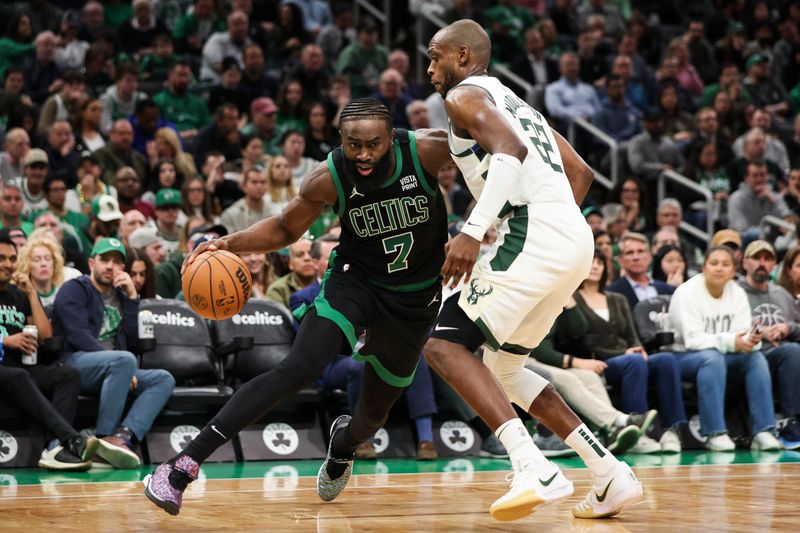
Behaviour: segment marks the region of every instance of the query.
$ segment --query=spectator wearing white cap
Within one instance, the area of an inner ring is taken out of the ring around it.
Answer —
[[[177,250],[179,245],[179,238],[181,226],[178,223],[178,218],[181,213],[181,196],[178,190],[170,188],[166,188],[158,191],[156,195],[155,205],[156,209],[156,226],[159,233],[163,239],[167,254],[171,254]]]
[[[47,208],[47,201],[45,197],[43,186],[48,173],[49,163],[47,154],[41,149],[35,148],[28,151],[23,161],[23,176],[16,181],[23,193],[24,203],[22,211],[23,218],[27,218],[32,212]]]
[[[115,236],[122,216],[117,200],[113,196],[106,194],[102,194],[95,197],[91,203],[91,213],[92,215],[88,231],[91,242],[96,242],[101,238]]]
[[[150,226],[144,226],[135,230],[129,235],[127,239],[129,247],[135,249],[143,251],[153,264],[153,266],[158,266],[166,259],[167,253],[163,239],[159,235],[156,229]]]

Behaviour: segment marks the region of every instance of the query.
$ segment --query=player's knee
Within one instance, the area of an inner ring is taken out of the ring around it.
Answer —
[[[439,339],[432,338],[427,340],[423,348],[423,355],[427,364],[439,374],[444,377],[453,359],[453,351],[447,349],[447,341]]]

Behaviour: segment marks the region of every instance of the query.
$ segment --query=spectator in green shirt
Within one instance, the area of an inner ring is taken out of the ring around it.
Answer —
[[[12,19],[8,25],[9,31],[9,35],[0,39],[0,77],[4,76],[7,69],[12,66],[21,64],[22,60],[27,57],[33,55],[36,46],[32,43],[33,33],[30,17],[26,13],[18,12]]]
[[[166,81],[172,68],[181,59],[178,55],[174,53],[173,41],[169,34],[159,34],[154,39],[153,43],[154,49],[153,53],[147,54],[143,57],[139,67],[140,75],[140,80],[145,81],[158,82],[162,82]]]
[[[388,66],[388,49],[382,45],[378,44],[378,28],[373,19],[365,18],[358,26],[357,40],[343,49],[338,58],[337,65],[338,73],[349,76],[351,89],[353,98],[368,96],[377,89],[379,76]]]
[[[166,88],[154,96],[153,99],[161,110],[161,117],[176,126],[182,138],[192,138],[197,134],[197,130],[210,122],[210,116],[207,105],[203,99],[188,92],[191,79],[191,69],[187,63],[181,61],[174,64],[169,75]]]
[[[70,210],[66,208],[65,203],[66,201],[67,185],[62,177],[48,177],[44,183],[44,192],[47,203],[47,208],[43,210],[33,211],[29,217],[29,221],[34,222],[40,214],[48,211],[55,215],[60,221],[68,224],[75,230],[74,234],[78,236],[83,250],[90,250],[92,245],[86,233],[89,223],[89,218],[83,213]]]
[[[178,19],[173,35],[178,45],[178,50],[182,52],[200,56],[204,42],[212,33],[226,31],[225,21],[217,17],[213,0],[195,0],[193,10]]]

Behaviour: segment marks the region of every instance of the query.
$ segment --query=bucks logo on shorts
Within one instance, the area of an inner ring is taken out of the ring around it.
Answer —
[[[474,305],[478,303],[478,300],[482,297],[492,293],[494,287],[487,283],[485,287],[479,286],[477,279],[472,279],[468,287],[469,293],[467,297],[467,301],[470,305]]]

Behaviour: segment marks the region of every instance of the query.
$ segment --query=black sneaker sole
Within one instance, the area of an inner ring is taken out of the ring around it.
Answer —
[[[176,516],[180,513],[180,508],[174,504],[160,499],[150,490],[150,482],[153,474],[149,474],[144,480],[145,486],[145,494],[151,502],[172,516]]]

